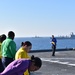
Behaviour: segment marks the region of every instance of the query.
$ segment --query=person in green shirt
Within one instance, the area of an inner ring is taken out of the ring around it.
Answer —
[[[0,35],[0,71],[1,73],[4,69],[2,62],[2,52],[1,48],[2,42],[6,39],[6,35],[5,34],[1,34],[3,35]]]
[[[15,34],[13,31],[9,31],[8,34],[8,38],[7,36],[6,40],[4,40],[1,47],[2,49],[2,63],[5,69],[15,58],[16,48],[16,43],[12,40],[14,40]]]

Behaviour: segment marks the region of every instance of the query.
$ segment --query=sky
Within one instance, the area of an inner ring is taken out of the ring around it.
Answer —
[[[6,36],[9,31],[14,31],[17,38],[18,37],[27,37],[42,36],[49,36],[53,35],[58,36],[68,35],[72,32],[74,32],[75,34],[75,0],[0,0],[0,34],[6,34]]]

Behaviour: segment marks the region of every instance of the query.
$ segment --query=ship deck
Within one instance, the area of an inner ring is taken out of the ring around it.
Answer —
[[[41,58],[43,63],[42,67],[40,68],[41,69],[35,72],[31,72],[31,75],[75,75],[75,51],[73,50],[69,51],[57,51],[55,56],[54,57],[50,55],[53,53],[49,52],[39,52],[29,53],[30,57],[32,55],[37,56]]]

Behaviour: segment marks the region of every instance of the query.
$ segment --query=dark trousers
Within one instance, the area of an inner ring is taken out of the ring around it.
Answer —
[[[3,63],[2,65],[2,60],[0,58],[0,73],[4,70]]]
[[[56,46],[57,45],[53,45],[52,48],[52,56],[55,56]]]
[[[3,57],[2,60],[3,67],[6,68],[13,60],[13,58]]]

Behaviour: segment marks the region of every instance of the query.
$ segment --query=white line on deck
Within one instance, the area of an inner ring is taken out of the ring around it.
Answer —
[[[54,60],[43,58],[41,58],[43,62],[44,61],[50,62],[54,63],[63,64],[71,66],[75,66],[75,64],[71,64],[68,62],[61,62],[58,60]]]
[[[75,58],[44,58],[47,59],[51,59],[49,60],[54,59],[58,59],[61,60],[59,59],[70,60],[75,60]]]

